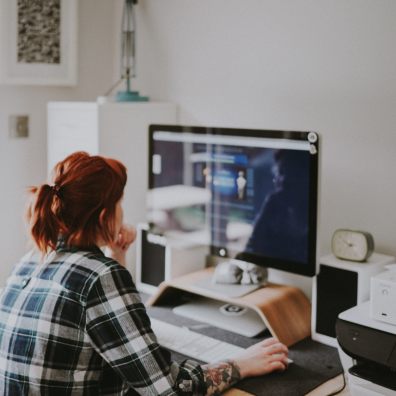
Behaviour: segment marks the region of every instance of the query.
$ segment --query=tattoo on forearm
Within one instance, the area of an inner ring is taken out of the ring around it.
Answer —
[[[215,396],[219,395],[224,391],[233,385],[241,379],[240,369],[236,362],[232,360],[228,360],[226,361],[217,363],[203,366],[202,367],[207,388],[206,396]]]

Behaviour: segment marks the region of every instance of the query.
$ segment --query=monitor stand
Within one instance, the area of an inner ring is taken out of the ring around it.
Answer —
[[[226,330],[248,337],[253,337],[264,331],[266,327],[263,321],[257,313],[252,309],[247,307],[229,303],[204,297],[198,297],[190,302],[174,307],[173,312],[178,315],[209,324],[222,329]]]
[[[262,321],[272,335],[288,346],[292,345],[310,335],[311,323],[311,306],[309,300],[300,289],[291,286],[268,283],[266,287],[262,287],[253,292],[237,298],[224,297],[219,293],[199,288],[195,284],[211,276],[214,272],[214,268],[207,268],[196,272],[178,277],[160,284],[156,293],[147,302],[148,306],[175,306],[187,297],[191,301],[203,297],[218,301],[224,305],[229,304],[239,307],[245,307],[253,310]],[[206,309],[198,315],[194,313],[194,319],[205,322],[206,317],[211,315],[207,311],[208,304],[204,303]],[[239,320],[233,316],[233,327]],[[223,318],[216,307],[216,316]],[[228,308],[232,311],[236,308]]]
[[[248,307],[226,300],[235,299],[245,296],[266,285],[267,270],[250,263],[239,260],[231,259],[218,264],[213,274],[198,280],[191,284],[190,287],[195,293],[207,297],[199,297],[185,304],[177,306],[172,310],[176,314],[193,319],[248,337],[254,337],[266,329],[264,321],[256,311]],[[228,282],[239,282],[237,283],[226,283]]]

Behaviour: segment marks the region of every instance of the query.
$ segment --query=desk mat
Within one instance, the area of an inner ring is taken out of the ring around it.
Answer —
[[[245,379],[234,387],[258,396],[278,395],[281,396],[301,396],[306,394],[323,383],[338,375],[343,371],[336,348],[331,347],[318,343],[307,338],[289,348],[289,357],[294,361],[285,372],[279,373],[274,373],[264,376]],[[187,326],[192,330],[220,340],[234,344],[243,347],[247,347],[256,343],[270,336],[268,330],[258,336],[253,338],[249,338],[242,336],[208,325],[204,325],[200,322],[178,316],[173,313],[170,307],[162,306],[160,307],[156,306],[147,308],[149,316],[179,326]],[[172,352],[172,359],[180,362],[187,357],[180,354]]]

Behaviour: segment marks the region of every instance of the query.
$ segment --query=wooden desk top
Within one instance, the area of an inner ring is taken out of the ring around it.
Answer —
[[[342,375],[340,375],[324,383],[312,391],[305,396],[322,396],[336,391],[342,387],[343,382]],[[235,388],[231,389],[224,393],[225,396],[255,396],[243,391]],[[350,392],[347,385],[346,387],[338,396],[350,396]]]

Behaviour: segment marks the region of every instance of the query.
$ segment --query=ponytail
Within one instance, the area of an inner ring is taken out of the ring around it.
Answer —
[[[57,209],[59,205],[59,197],[53,187],[47,184],[38,187],[34,187],[29,190],[36,195],[36,200],[31,206],[28,211],[30,219],[29,218],[31,232],[32,236],[41,252],[46,253],[51,249],[55,249],[62,226],[56,214]]]

